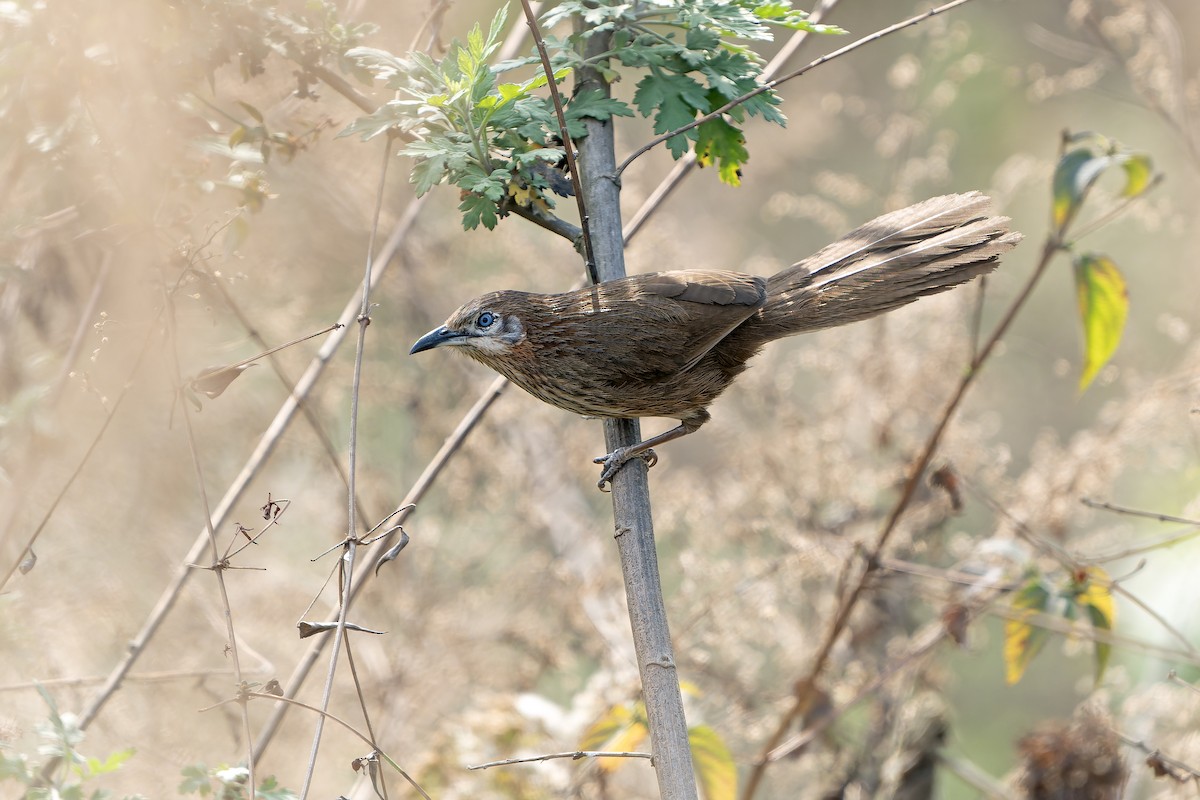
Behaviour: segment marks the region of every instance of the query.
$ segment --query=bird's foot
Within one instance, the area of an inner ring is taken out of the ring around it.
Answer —
[[[593,459],[593,463],[602,464],[603,468],[598,484],[600,490],[606,492],[611,491],[605,486],[611,483],[612,479],[616,474],[626,463],[634,458],[641,458],[646,464],[648,468],[654,466],[658,459],[654,450],[649,449],[636,453],[631,453],[635,446],[631,446],[618,449],[606,455]]]

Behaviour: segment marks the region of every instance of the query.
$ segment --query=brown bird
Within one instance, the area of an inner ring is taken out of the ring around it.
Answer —
[[[636,275],[557,295],[510,291],[491,292],[466,303],[412,346],[411,354],[442,346],[454,346],[545,402],[582,415],[605,418],[670,417],[681,423],[667,432],[594,460],[603,465],[600,488],[633,456],[655,461],[651,448],[695,431],[711,418],[706,408],[725,390],[763,345],[776,339],[865,319],[966,282],[995,268],[998,258],[1022,239],[1008,228],[1008,218],[986,216],[989,198],[974,192],[934,198],[880,217],[768,279],[724,270],[686,270]]]

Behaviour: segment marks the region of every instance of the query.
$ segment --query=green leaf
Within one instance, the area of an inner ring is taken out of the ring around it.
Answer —
[[[736,800],[737,772],[736,765],[728,748],[717,732],[708,726],[696,726],[689,729],[688,733],[689,745],[692,753],[694,765],[705,800]]]
[[[181,794],[197,794],[203,797],[211,794],[212,790],[208,773],[206,766],[202,764],[184,766],[181,771],[183,779],[177,790]]]
[[[485,45],[482,30],[477,22],[469,32],[467,41],[468,45],[467,50],[471,58],[471,62],[476,63],[483,59]],[[471,69],[465,69],[463,73],[469,73]]]
[[[684,75],[656,72],[651,72],[638,83],[633,102],[644,117],[654,116],[653,131],[662,134],[683,126],[693,121],[697,113],[707,113],[709,109],[704,88],[694,80]],[[667,140],[666,144],[675,159],[679,158],[688,150],[688,138],[695,138],[695,131],[688,134],[675,136]]]
[[[381,134],[385,133],[392,128],[401,126],[403,122],[412,119],[411,104],[394,100],[382,105],[370,114],[356,118],[353,122],[337,134],[338,138],[359,134],[363,141],[367,141]]]
[[[1116,610],[1111,589],[1111,579],[1105,570],[1097,566],[1090,566],[1083,571],[1082,580],[1076,582],[1075,592],[1075,601],[1085,609],[1093,628],[1108,631],[1114,627]],[[1094,679],[1097,685],[1101,681],[1111,653],[1111,646],[1108,642],[1094,641]]]
[[[136,751],[132,748],[128,748],[123,750],[115,752],[102,761],[95,758],[87,758],[87,771],[90,776],[96,776],[114,772],[133,756]]]
[[[381,80],[388,81],[397,76],[403,75],[409,70],[404,61],[386,50],[366,47],[355,47],[346,51],[345,56]]]
[[[1106,154],[1097,155],[1087,148],[1079,148],[1070,151],[1061,158],[1056,167],[1053,179],[1053,221],[1060,234],[1075,216],[1088,191],[1102,172],[1112,164],[1112,157]]]
[[[507,21],[508,7],[508,3],[501,3],[493,17],[490,24],[488,36],[488,43],[494,43],[499,42],[504,34]]]
[[[569,122],[581,120],[586,117],[606,122],[614,116],[633,117],[634,113],[628,104],[620,100],[604,96],[600,90],[595,88],[589,88],[581,91],[570,100],[563,111]]]
[[[1046,610],[1051,595],[1040,577],[1035,573],[1028,576],[1024,584],[1015,594],[1011,602],[1014,617],[1006,621],[1003,654],[1006,670],[1006,680],[1010,685],[1018,682],[1029,664],[1045,644],[1047,637],[1046,630],[1029,624],[1028,619]]]
[[[742,131],[729,124],[722,119],[717,118],[708,121],[699,126],[695,150],[698,164],[702,167],[719,164],[718,172],[721,181],[732,186],[739,186],[741,177],[740,168],[748,160],[749,156]]]
[[[1098,372],[1109,360],[1119,345],[1127,318],[1129,302],[1124,278],[1115,263],[1107,257],[1094,254],[1084,254],[1074,260],[1074,272],[1079,312],[1084,332],[1084,363],[1079,383],[1080,392],[1086,390]]]
[[[465,229],[474,230],[482,223],[489,231],[495,228],[498,222],[497,203],[480,195],[467,193],[458,206],[463,213],[463,224]]]

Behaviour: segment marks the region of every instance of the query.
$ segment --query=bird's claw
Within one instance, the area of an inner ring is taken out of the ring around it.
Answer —
[[[646,464],[648,468],[655,466],[659,458],[652,448],[633,455],[629,453],[632,447],[625,448],[619,448],[611,453],[593,459],[593,463],[602,464],[603,468],[597,487],[604,492],[612,491],[607,486],[624,465],[633,458],[641,458]]]

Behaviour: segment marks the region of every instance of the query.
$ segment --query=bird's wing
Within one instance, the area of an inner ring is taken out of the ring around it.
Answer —
[[[650,310],[656,310],[678,321],[666,329],[674,339],[665,349],[679,371],[687,371],[693,367],[720,341],[761,307],[766,298],[765,278],[729,271],[707,270],[682,270],[635,276],[628,279],[637,290],[637,297]]]

